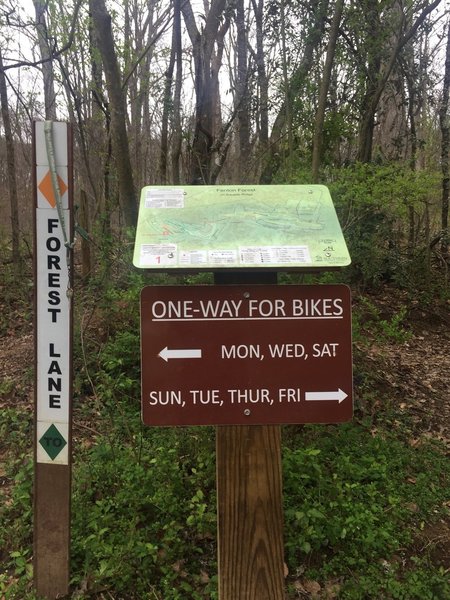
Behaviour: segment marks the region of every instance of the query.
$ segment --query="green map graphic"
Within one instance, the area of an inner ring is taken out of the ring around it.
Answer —
[[[267,186],[164,186],[146,187],[142,189],[133,263],[136,267],[149,269],[207,270],[246,268],[270,268],[282,270],[334,268],[349,265],[350,259],[328,188],[320,185],[273,185]]]

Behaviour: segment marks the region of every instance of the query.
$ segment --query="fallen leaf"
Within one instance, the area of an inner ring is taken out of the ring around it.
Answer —
[[[306,593],[306,591],[302,584],[300,580],[296,580],[294,583],[294,589],[298,592],[302,593]]]
[[[337,598],[338,598],[341,587],[341,584],[336,580],[332,580],[327,582],[326,582],[324,586],[324,597],[328,600],[333,600]]]
[[[319,593],[321,589],[321,585],[316,581],[312,580],[306,580],[302,583],[306,591],[311,594],[312,598],[316,598]]]
[[[206,571],[202,570],[200,573],[200,581],[205,584],[208,583],[209,583],[210,579],[209,575]]]

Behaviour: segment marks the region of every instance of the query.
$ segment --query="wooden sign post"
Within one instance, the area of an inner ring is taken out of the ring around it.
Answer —
[[[217,426],[216,432],[217,503],[218,507],[218,560],[219,600],[284,600],[284,563],[280,426],[241,426]]]
[[[35,464],[34,477],[34,572],[35,586],[38,596],[51,599],[68,594],[69,581],[71,454],[72,349],[72,247],[72,173],[71,130],[66,123],[38,122],[34,124],[34,190],[35,238],[34,242],[35,270],[35,424],[34,447]]]
[[[216,474],[218,521],[218,575],[220,600],[284,600],[284,569],[281,440],[281,431],[279,426],[256,425],[216,426]],[[214,278],[215,284],[240,284],[251,283],[272,284],[277,282],[277,273],[216,273]]]

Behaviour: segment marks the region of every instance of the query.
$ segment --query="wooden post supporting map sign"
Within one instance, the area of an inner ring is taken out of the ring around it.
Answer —
[[[218,532],[218,576],[220,600],[283,600],[284,594],[283,498],[282,491],[281,431],[279,426],[245,426],[216,426],[216,465]],[[228,273],[215,275],[215,284],[258,283],[276,283],[277,277],[275,273],[265,274]]]
[[[218,572],[220,600],[284,600],[284,565],[281,462],[281,438],[279,426],[221,426],[216,428],[217,507],[218,511]]]
[[[72,345],[72,300],[71,277],[72,255],[71,249],[72,231],[72,175],[71,130],[66,123],[36,122],[34,126],[34,149],[35,279],[35,431],[34,446],[35,464],[34,487],[34,570],[35,588],[40,597],[55,598],[68,594],[69,578],[71,454]]]

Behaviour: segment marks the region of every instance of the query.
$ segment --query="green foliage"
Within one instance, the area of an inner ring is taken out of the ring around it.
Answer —
[[[380,319],[379,324],[382,332],[386,338],[401,343],[406,341],[411,338],[411,333],[405,329],[404,324],[407,313],[407,309],[404,305],[391,319]]]
[[[11,492],[0,490],[0,589],[6,599],[13,598],[26,598],[26,587],[29,586],[32,579],[31,549],[32,545],[32,497],[33,461],[21,453],[10,459],[5,465],[11,484]],[[18,582],[10,586],[11,581]]]
[[[439,256],[430,249],[431,238],[439,232],[440,177],[436,171],[413,171],[404,163],[389,162],[384,164],[358,163],[336,169],[326,166],[323,176],[323,183],[329,187],[352,259],[352,265],[345,269],[344,276],[348,282],[364,289],[376,288],[382,283],[388,281],[408,290],[425,303],[437,295],[447,298],[449,292],[445,266],[439,262]],[[308,162],[297,155],[285,169],[279,171],[273,183],[288,184],[311,184],[311,177]]]
[[[125,331],[119,332],[108,340],[102,349],[99,358],[99,367],[97,373],[97,383],[96,388],[97,394],[101,395],[104,401],[111,399],[115,400],[126,397],[132,400],[140,397],[140,340],[138,331]]]
[[[143,598],[152,589],[155,597],[166,600],[214,598],[215,551],[212,546],[215,535],[214,466],[214,454],[213,437],[208,429],[196,430],[159,430],[147,432],[135,447],[116,442],[113,448],[101,443],[86,453],[78,463],[76,483],[73,500],[74,510],[74,539],[73,552],[76,574],[73,583],[80,586],[88,580],[90,589],[112,587],[120,594],[133,592],[132,598]],[[117,567],[120,563],[120,578],[117,577]]]
[[[384,165],[366,164],[357,164],[331,173],[327,182],[336,207],[352,259],[352,266],[348,271],[351,280],[365,287],[375,286],[382,281],[395,279],[398,283],[412,258],[409,238],[410,218],[414,214],[414,247],[416,252],[428,243],[424,232],[418,226],[425,221],[424,212],[426,205],[437,201],[439,195],[438,176],[434,173],[411,171],[405,164],[389,163]]]
[[[0,411],[0,448],[7,445],[11,450],[14,456],[21,458],[28,451],[32,434],[32,417],[31,413],[20,413],[13,407],[4,406]],[[10,390],[10,379],[6,379],[2,383],[0,387],[2,395]]]
[[[376,341],[381,342],[387,339],[400,344],[408,341],[411,337],[411,333],[407,328],[406,322],[407,320],[408,308],[402,304],[391,317],[383,318],[379,310],[368,297],[358,297],[358,303],[354,308],[352,314],[352,335],[353,341],[357,342],[364,341],[366,337],[363,332],[369,330]]]
[[[5,377],[0,383],[0,396],[5,396],[11,394],[15,387],[15,382],[13,378],[9,377]]]
[[[443,453],[432,447],[424,447],[419,451],[405,445],[390,435],[376,436],[356,425],[345,426],[322,428],[312,427],[291,439],[284,452],[285,519],[286,553],[290,571],[296,573],[304,563],[316,565],[305,573],[307,577],[325,579],[351,571],[352,576],[345,580],[342,590],[342,598],[419,598],[420,595],[395,595],[394,590],[402,590],[405,576],[408,580],[407,589],[425,589],[428,575],[397,569],[393,556],[403,552],[413,541],[413,531],[434,512],[434,517],[447,512],[443,507],[450,485],[450,464]],[[448,590],[448,583],[443,573],[434,573],[437,588]],[[390,584],[385,587],[382,565],[391,565]],[[360,585],[368,576],[369,572],[373,581],[370,586]],[[382,589],[389,594],[377,595]]]
[[[388,600],[443,600],[450,597],[450,583],[448,575],[443,567],[436,572],[432,571],[425,561],[414,556],[413,569],[403,574],[400,565],[393,563],[387,563],[368,565],[366,570],[358,574],[354,580],[350,580],[343,588],[339,596],[340,600],[365,600],[371,598],[375,599],[382,598]]]

